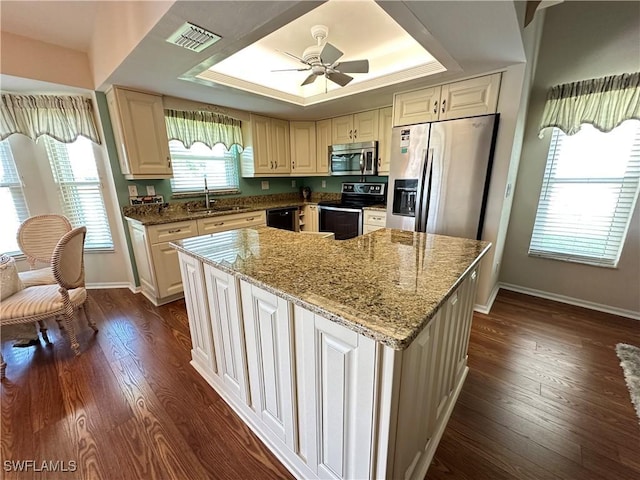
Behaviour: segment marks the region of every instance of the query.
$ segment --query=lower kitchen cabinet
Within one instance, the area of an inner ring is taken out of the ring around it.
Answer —
[[[268,430],[270,435],[278,439],[290,449],[294,449],[295,435],[293,377],[293,354],[292,347],[293,325],[289,302],[248,283],[241,281],[242,310],[246,337],[247,360],[251,395],[251,407],[260,423]]]
[[[386,227],[386,212],[382,211],[366,210],[365,208],[364,212],[363,223],[363,234],[369,233]]]
[[[214,347],[218,369],[217,373],[220,380],[228,392],[233,395],[242,403],[248,403],[248,383],[246,371],[244,333],[240,309],[237,280],[233,276],[204,264],[204,275]]]
[[[304,206],[302,211],[303,213],[302,217],[304,222],[303,227],[301,224],[301,231],[310,232],[319,232],[319,227],[318,206],[314,204],[312,205],[309,204]]]
[[[322,478],[341,479],[390,478],[423,479],[467,375],[467,351],[477,279],[477,270],[465,274],[460,284],[406,349],[396,350],[264,289],[181,252],[180,263],[186,289],[186,301],[193,346],[191,363],[297,478]]]

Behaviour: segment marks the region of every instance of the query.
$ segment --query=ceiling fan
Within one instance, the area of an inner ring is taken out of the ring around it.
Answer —
[[[323,25],[316,25],[311,28],[311,35],[317,41],[317,45],[313,45],[304,50],[301,58],[287,52],[281,52],[291,57],[306,65],[306,68],[292,69],[272,70],[272,72],[287,71],[311,71],[311,73],[303,82],[300,86],[304,86],[313,83],[317,77],[323,75],[329,80],[343,87],[354,79],[345,73],[368,73],[369,69],[369,64],[368,60],[357,60],[342,62],[337,61],[344,55],[341,51],[331,44],[327,42],[322,46],[322,41],[328,37],[328,27]]]

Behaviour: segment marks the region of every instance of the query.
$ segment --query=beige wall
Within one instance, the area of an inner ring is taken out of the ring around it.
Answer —
[[[543,140],[538,138],[538,125],[542,114],[547,90],[554,85],[614,74],[638,71],[640,67],[640,8],[637,2],[567,2],[547,9],[537,68],[531,95],[521,159],[500,277],[501,282],[564,297],[596,306],[609,307],[622,313],[640,315],[640,212],[637,204],[618,268],[611,269],[531,257],[527,255],[550,139],[548,132]]]
[[[77,51],[6,32],[0,32],[0,73],[7,75],[93,90],[93,83],[87,54]]]

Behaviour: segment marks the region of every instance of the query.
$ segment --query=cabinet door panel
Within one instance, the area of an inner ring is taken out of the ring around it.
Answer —
[[[142,290],[155,297],[156,295],[155,281],[152,266],[152,260],[148,254],[147,243],[147,237],[145,227],[137,223],[129,222],[129,228],[131,239],[132,247],[138,272],[138,276],[140,280]]]
[[[501,74],[497,74],[475,78],[442,86],[441,101],[439,119],[442,120],[495,113],[497,108],[497,104]]]
[[[293,449],[295,435],[294,428],[294,412],[292,346],[291,334],[292,328],[288,302],[268,292],[242,281],[241,286],[241,293],[246,334],[247,355],[251,394],[251,407],[264,425],[278,438]]]
[[[290,166],[290,141],[289,122],[283,120],[271,119],[271,158],[274,162],[273,173],[289,173],[291,169]]]
[[[330,119],[316,122],[317,152],[317,173],[329,174],[329,147],[333,144],[332,139],[332,123]]]
[[[438,119],[440,92],[442,87],[438,86],[436,87],[409,92],[396,94],[394,99],[393,116],[393,126],[400,126],[433,121]]]
[[[391,138],[393,126],[392,106],[379,110],[379,120],[378,125],[379,129],[378,138],[378,174],[388,174],[390,169],[391,149]]]
[[[255,173],[272,173],[273,159],[271,159],[271,124],[269,118],[252,115],[251,118],[251,125],[253,137],[253,147],[255,167]]]
[[[296,351],[296,360],[298,375],[298,405],[299,436],[298,453],[321,478],[369,478],[371,474],[371,441],[373,433],[373,408],[375,373],[375,342],[353,331],[296,306],[295,315],[296,344],[300,347]]]
[[[317,152],[316,145],[316,131],[315,122],[290,122],[291,160],[291,174],[316,173],[316,156]]]
[[[350,115],[342,116],[331,119],[332,125],[332,138],[334,144],[345,144],[354,142],[353,137],[353,117],[354,116]]]
[[[162,298],[183,292],[183,286],[177,252],[168,242],[152,245],[151,248],[153,261],[157,282],[157,297]]]
[[[179,260],[183,282],[185,286],[185,301],[188,315],[190,332],[192,341],[192,359],[201,368],[212,375],[217,375],[218,371],[214,344],[205,291],[202,264],[197,260],[185,254],[179,253]]]
[[[213,336],[217,347],[216,351],[219,374],[228,391],[236,396],[244,403],[248,403],[247,388],[247,378],[245,362],[244,338],[240,308],[238,301],[237,286],[235,278],[208,265],[204,265],[204,272]]]
[[[374,110],[370,111],[362,112],[353,115],[353,142],[364,142],[373,141],[378,139],[378,110]]]
[[[164,120],[164,111],[162,101],[162,97],[145,93],[125,90],[117,90],[118,105],[121,110],[121,121],[130,169],[132,174],[166,175],[170,176],[172,172],[168,147],[168,142]]]

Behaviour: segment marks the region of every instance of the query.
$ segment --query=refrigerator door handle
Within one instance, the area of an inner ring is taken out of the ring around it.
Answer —
[[[422,171],[418,203],[418,210],[416,220],[416,231],[422,232],[426,232],[427,223],[429,211],[429,203],[431,192],[432,173],[434,152],[434,148],[425,149],[425,159]]]

